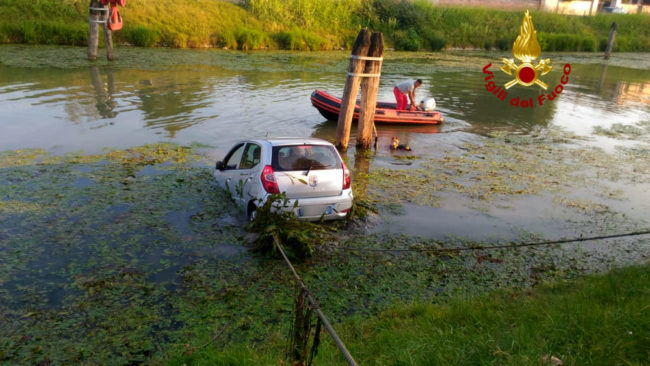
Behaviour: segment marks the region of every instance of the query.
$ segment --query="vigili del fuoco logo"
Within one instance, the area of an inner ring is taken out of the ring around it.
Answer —
[[[541,59],[535,66],[535,60],[541,55],[541,48],[537,38],[537,34],[534,28],[530,14],[526,11],[521,27],[520,32],[513,45],[513,56],[522,63],[518,64],[514,59],[502,59],[503,65],[500,69],[506,74],[515,77],[502,86],[497,86],[493,80],[494,74],[488,69],[492,66],[491,62],[483,68],[483,73],[487,74],[485,88],[500,100],[505,101],[508,94],[507,90],[517,84],[526,87],[537,85],[545,91],[538,96],[535,102],[532,97],[527,100],[522,100],[517,96],[510,98],[510,105],[526,108],[533,108],[536,102],[541,107],[546,100],[552,101],[564,90],[564,85],[568,82],[571,69],[570,63],[565,64],[560,82],[557,86],[549,91],[548,86],[540,77],[546,75],[553,69],[550,59]]]

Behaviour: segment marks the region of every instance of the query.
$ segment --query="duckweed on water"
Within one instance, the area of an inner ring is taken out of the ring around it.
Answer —
[[[601,135],[613,138],[639,141],[645,138],[646,141],[650,141],[650,121],[644,121],[646,122],[641,122],[634,125],[626,125],[618,123],[612,125],[608,128],[604,128],[600,126],[594,127],[594,134]]]
[[[222,350],[234,345],[261,346],[282,343],[291,319],[293,284],[291,274],[281,261],[249,255],[237,212],[226,193],[216,187],[211,176],[211,165],[192,149],[164,143],[97,155],[48,155],[44,150],[25,150],[0,153],[0,363],[104,363],[109,365],[187,360],[183,352],[207,343],[228,323],[226,330],[212,346]],[[417,252],[374,251],[374,250],[413,248],[416,249],[474,246],[478,244],[459,239],[441,242],[404,235],[369,235],[342,232],[339,240],[324,234],[314,247],[314,255],[296,267],[321,303],[325,312],[336,322],[352,314],[372,315],[396,302],[420,299],[439,303],[457,293],[475,294],[499,287],[528,287],[552,279],[569,278],[650,257],[648,245],[640,240],[621,240],[602,244],[605,250],[593,250],[587,247],[562,247],[521,248],[515,250],[468,251],[460,254],[436,255]],[[412,190],[410,183],[395,185],[393,190],[386,189],[394,179],[437,179],[444,189],[469,196],[474,202],[505,200],[512,195],[533,194],[548,189],[559,192],[572,184],[579,184],[581,178],[589,175],[581,171],[570,171],[584,159],[593,158],[589,150],[564,154],[553,146],[538,147],[533,139],[527,144],[508,144],[497,138],[482,145],[465,145],[467,154],[424,161],[419,169],[394,171],[382,180],[365,179],[368,191],[380,192],[399,204],[409,197],[402,190]],[[418,193],[432,202],[441,199],[436,191]],[[565,174],[579,183],[567,183],[557,175]],[[549,166],[566,160],[568,167]],[[533,164],[550,163],[533,170]],[[638,180],[647,173],[633,173]],[[497,177],[514,176],[506,182]],[[508,187],[508,182],[516,182],[516,187]]]
[[[620,149],[618,155],[609,155],[596,148],[572,148],[563,144],[574,137],[554,134],[536,137],[509,135],[496,133],[482,143],[467,143],[462,146],[463,154],[452,152],[438,158],[423,159],[417,169],[375,169],[370,174],[370,180],[374,183],[370,190],[370,196],[380,197],[375,201],[387,204],[414,203],[436,207],[451,195],[459,195],[469,200],[466,205],[487,212],[493,205],[503,205],[520,196],[550,194],[556,197],[555,201],[567,207],[584,210],[585,204],[576,204],[576,200],[563,197],[569,192],[589,184],[602,191],[609,191],[606,181],[617,181],[623,179],[629,182],[641,181],[647,178],[642,167],[648,165],[640,153],[648,149]],[[603,206],[602,204],[592,203],[587,206]],[[611,193],[610,198],[617,194]]]

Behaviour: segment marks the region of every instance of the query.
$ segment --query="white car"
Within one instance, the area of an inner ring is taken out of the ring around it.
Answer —
[[[314,138],[280,138],[265,140],[247,140],[239,142],[229,151],[223,160],[217,162],[214,177],[219,184],[230,192],[234,200],[245,209],[249,219],[254,218],[257,207],[264,203],[271,194],[285,193],[290,203],[280,210],[292,212],[296,218],[313,221],[323,219],[327,220],[344,218],[349,212],[352,206],[353,197],[350,172],[334,146],[326,141]]]

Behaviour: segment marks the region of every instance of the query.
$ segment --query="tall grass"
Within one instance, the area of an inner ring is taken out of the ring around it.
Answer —
[[[238,4],[216,0],[141,0],[129,2],[121,11],[125,24],[124,30],[114,33],[115,42],[143,46],[198,47],[222,47],[245,50],[276,48],[299,50],[324,50],[350,47],[360,27],[366,27],[383,32],[388,47],[393,47],[399,50],[438,50],[446,48],[479,48],[509,50],[519,32],[524,12],[462,7],[447,8],[434,6],[429,0],[244,0]],[[603,51],[613,20],[618,26],[614,51],[650,51],[650,14],[601,14],[594,16],[570,16],[532,11],[533,20],[543,51]],[[83,44],[87,42],[88,0],[0,0],[0,43]]]
[[[466,299],[459,297],[444,305],[424,303],[396,306],[373,318],[343,321],[335,328],[360,365],[548,365],[553,363],[543,361],[545,355],[557,357],[567,365],[640,365],[649,363],[650,335],[650,265],[617,270],[604,275],[592,275],[577,281],[553,283],[530,290],[498,291],[482,297]],[[274,364],[282,354],[285,343],[280,336],[254,348],[243,345],[236,345],[223,351],[205,351],[186,357],[176,357],[170,364],[234,364],[243,365]],[[323,333],[315,364],[330,365],[346,364],[327,333]]]
[[[505,11],[481,8],[456,7],[452,8],[436,7],[426,0],[405,1],[401,0],[373,0],[364,13],[363,23],[384,33],[389,43],[393,43],[396,49],[407,50],[436,49],[432,45],[444,42],[447,47],[499,49],[510,49],[518,34],[523,17],[523,11]],[[599,51],[603,39],[607,39],[612,21],[618,22],[616,47],[617,51],[650,51],[650,15],[644,14],[625,15],[603,14],[589,17],[560,15],[546,12],[532,11],[533,22],[539,36],[543,32],[546,36],[546,43],[542,45],[544,51]]]

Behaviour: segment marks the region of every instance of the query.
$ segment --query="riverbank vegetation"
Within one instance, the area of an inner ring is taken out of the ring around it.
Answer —
[[[604,275],[592,275],[579,280],[551,282],[526,291],[498,290],[477,298],[456,297],[446,304],[416,303],[394,306],[375,317],[348,320],[336,325],[339,335],[359,364],[406,364],[410,365],[461,364],[553,365],[594,364],[611,365],[620,364],[641,365],[650,361],[647,351],[650,346],[647,336],[650,331],[650,312],[646,311],[650,299],[650,265],[615,270]],[[284,344],[277,343],[254,351],[249,348],[237,347],[223,352],[203,351],[174,359],[172,364],[233,364],[242,365],[277,364],[277,355],[282,353]],[[315,365],[345,365],[345,361],[329,336],[324,332]]]
[[[316,1],[306,0],[245,0],[237,4],[223,1],[159,0],[130,2],[121,10],[125,23],[124,29],[114,34],[116,42],[138,46],[201,47],[214,47],[245,50],[268,49],[311,50],[328,50],[350,47],[360,27],[367,27],[384,33],[388,46],[407,51],[438,50],[449,48],[475,48],[509,50],[518,34],[522,19],[522,11],[507,11],[464,7],[450,8],[436,7],[427,1],[359,0]],[[615,21],[618,26],[614,51],[650,52],[650,15],[638,14],[601,14],[594,16],[571,16],[532,11],[533,19],[543,51],[601,51],[605,49],[611,23]],[[25,0],[0,0],[0,43],[83,45],[87,42],[87,24],[88,0],[42,0],[37,2]]]

